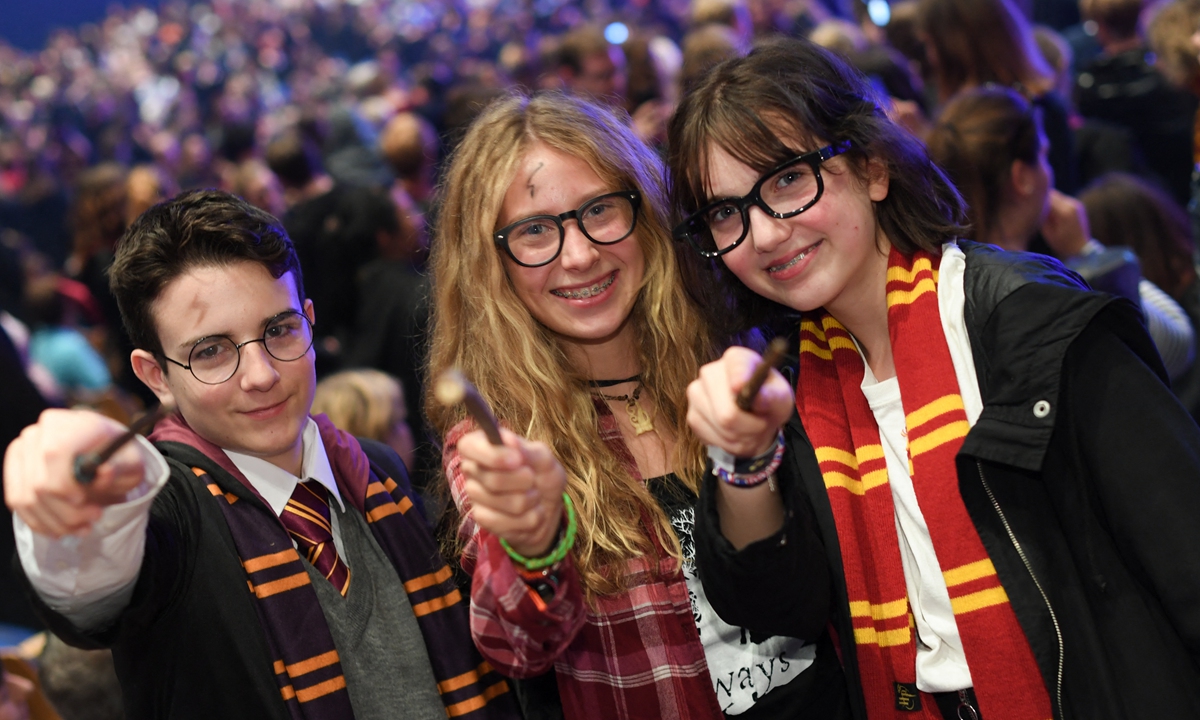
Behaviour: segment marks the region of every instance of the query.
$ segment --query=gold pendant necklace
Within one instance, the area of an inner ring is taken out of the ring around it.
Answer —
[[[631,425],[638,436],[654,430],[652,419],[648,413],[637,404],[643,386],[639,383],[632,393],[624,395],[614,396],[596,393],[605,400],[626,402],[625,408]]]

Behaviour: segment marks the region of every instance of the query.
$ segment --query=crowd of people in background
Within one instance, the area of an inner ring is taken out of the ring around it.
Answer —
[[[1200,186],[1193,181],[1200,98],[1200,0],[705,0],[176,0],[154,9],[114,7],[101,22],[56,32],[38,53],[0,44],[0,353],[3,447],[46,406],[88,406],[126,423],[156,401],[128,366],[131,349],[106,277],[116,244],[132,221],[151,206],[184,190],[213,187],[232,192],[280,219],[293,241],[316,313],[317,405],[343,429],[390,444],[409,465],[415,487],[434,511],[447,501],[435,492],[442,456],[423,409],[430,284],[425,265],[438,219],[441,164],[486,105],[515,88],[530,93],[557,88],[614,107],[640,137],[665,155],[667,124],[682,96],[716,65],[773,36],[804,36],[844,56],[866,75],[893,117],[922,140],[968,201],[975,240],[1055,255],[1101,289],[1123,294],[1141,307],[1177,394],[1194,417],[1200,417],[1196,327],[1200,327],[1200,293],[1195,246]],[[36,627],[38,623],[16,593],[7,561],[0,563],[0,623]],[[0,537],[0,559],[13,555],[7,516]]]

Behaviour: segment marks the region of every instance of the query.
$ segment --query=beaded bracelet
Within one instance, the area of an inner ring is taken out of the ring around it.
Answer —
[[[771,449],[759,456],[746,461],[736,460],[732,473],[728,467],[716,466],[713,472],[722,481],[737,487],[754,487],[768,481],[775,473],[781,465],[785,447],[783,439],[783,432],[781,428],[776,437],[775,442]]]
[[[539,558],[528,558],[515,551],[506,540],[501,539],[500,543],[512,560],[527,570],[538,570],[549,567],[563,560],[572,548],[575,541],[577,530],[577,519],[573,504],[569,496],[564,492],[562,497],[567,516],[567,523],[565,531],[558,543],[549,554]]]

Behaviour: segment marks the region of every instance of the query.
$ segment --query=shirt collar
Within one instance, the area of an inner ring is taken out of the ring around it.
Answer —
[[[280,515],[301,479],[261,458],[226,450],[226,454],[268,504],[276,515]],[[303,456],[302,469],[303,478],[315,480],[325,487],[344,513],[345,508],[316,422],[309,416],[302,435]]]

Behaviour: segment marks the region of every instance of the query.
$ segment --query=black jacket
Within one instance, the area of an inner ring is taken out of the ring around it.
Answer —
[[[1003,252],[989,246],[961,243],[967,255],[965,316],[984,405],[983,413],[966,438],[957,459],[960,492],[1039,664],[1056,717],[1096,720],[1200,716],[1200,430],[1165,385],[1165,371],[1132,305],[1082,288],[1079,279],[1048,258]],[[832,623],[839,636],[846,674],[857,716],[866,718],[834,518],[815,456],[797,417],[788,424],[788,458],[780,477],[790,517],[781,533],[736,552],[719,533],[712,478],[706,481],[696,522],[697,555],[711,603],[724,619],[763,633],[786,634],[811,622],[811,612],[796,597],[806,595],[804,564],[818,561],[789,554],[787,535],[819,532],[834,579]]]
[[[131,602],[110,627],[91,632],[81,631],[42,602],[17,564],[21,581],[46,625],[69,644],[85,648],[111,647],[128,719],[241,720],[290,720],[281,696],[271,654],[234,540],[219,505],[211,501],[211,491],[189,469],[198,465],[215,477],[228,474],[199,451],[178,443],[159,444],[171,469],[171,477],[152,503],[143,562]],[[406,488],[408,477],[394,451],[378,442],[358,439],[369,459]]]

